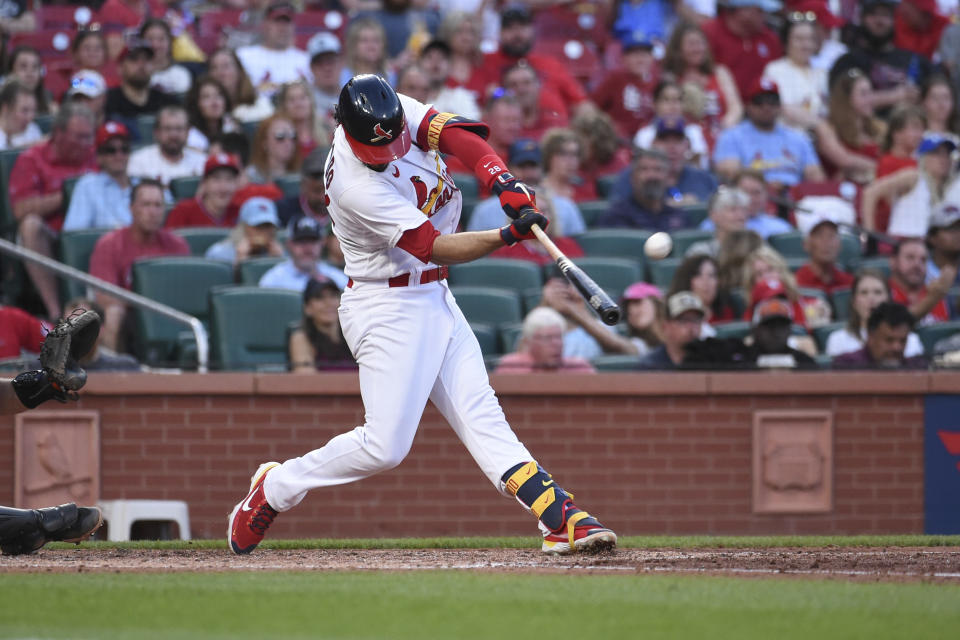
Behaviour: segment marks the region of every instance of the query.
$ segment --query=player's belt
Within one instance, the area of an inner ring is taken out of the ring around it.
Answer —
[[[447,279],[449,275],[449,266],[442,266],[424,271],[420,275],[419,284],[426,284],[437,281]],[[389,278],[386,282],[387,286],[391,288],[398,287],[405,287],[411,285],[411,273],[407,273]],[[354,282],[352,278],[348,280],[347,287],[353,288]]]

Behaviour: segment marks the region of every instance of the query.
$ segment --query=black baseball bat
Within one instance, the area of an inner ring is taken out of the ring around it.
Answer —
[[[557,264],[566,279],[574,285],[584,299],[606,325],[613,326],[619,322],[621,315],[621,309],[600,286],[568,258],[561,251],[538,225],[534,224],[531,230]]]

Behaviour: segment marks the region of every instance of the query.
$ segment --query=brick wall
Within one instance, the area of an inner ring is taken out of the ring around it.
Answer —
[[[507,416],[519,437],[563,486],[577,494],[578,502],[622,534],[778,534],[923,532],[923,395],[960,390],[960,376],[949,374],[687,374],[683,373],[553,377],[545,376],[500,377],[493,380]],[[263,461],[299,456],[362,421],[363,412],[354,374],[305,375],[199,374],[177,375],[93,375],[78,408],[101,412],[102,498],[180,499],[189,502],[194,538],[223,537],[227,513],[246,492],[250,473]],[[536,522],[517,505],[494,491],[436,410],[428,406],[410,456],[397,469],[349,486],[312,491],[301,505],[278,519],[270,535],[278,537],[378,537],[456,535],[534,535]],[[753,411],[764,409],[827,409],[834,415],[834,512],[820,515],[755,515],[751,511]],[[0,504],[13,500],[13,434],[8,428],[0,430]]]

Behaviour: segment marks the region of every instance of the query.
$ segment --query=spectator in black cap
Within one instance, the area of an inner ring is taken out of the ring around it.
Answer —
[[[849,52],[839,58],[830,71],[829,80],[831,88],[838,78],[853,68],[860,69],[873,83],[873,106],[885,114],[891,107],[902,104],[917,103],[919,96],[919,89],[931,71],[931,62],[918,54],[898,48],[894,43],[894,12],[900,0],[861,0],[861,21],[854,33]]]
[[[313,218],[323,229],[331,222],[325,201],[324,168],[327,155],[327,149],[319,147],[306,156],[301,167],[301,180],[299,194],[286,197],[277,203],[278,215],[282,226],[287,226],[290,221],[298,217],[305,216]]]
[[[480,119],[480,110],[476,100],[471,92],[463,87],[454,87],[448,86],[447,81],[450,75],[452,59],[452,50],[447,43],[439,39],[435,39],[426,44],[420,52],[418,63],[420,67],[427,75],[429,86],[427,102],[433,105],[438,111],[454,113],[470,119]]]
[[[290,289],[302,292],[311,279],[332,280],[341,290],[347,285],[348,279],[341,270],[332,267],[321,259],[323,228],[311,217],[300,217],[290,222],[288,229],[287,249],[290,258],[274,266],[261,277],[258,286]]]
[[[295,373],[303,373],[325,370],[356,369],[357,365],[343,335],[339,321],[338,311],[341,291],[332,281],[311,279],[307,284],[303,293],[303,315],[300,326],[291,333],[288,344],[288,358],[291,371]]]
[[[177,104],[177,99],[150,86],[153,69],[154,50],[143,40],[134,39],[127,43],[119,56],[120,86],[107,90],[106,111],[107,119],[122,122],[133,132],[139,130],[136,120],[140,115],[153,115],[165,106]]]
[[[307,53],[294,46],[294,27],[295,9],[291,3],[282,0],[270,4],[267,8],[262,26],[260,43],[239,48],[236,52],[239,59],[254,86],[261,95],[271,96],[283,83],[304,79],[311,80],[310,61]]]
[[[632,139],[638,130],[650,122],[654,115],[654,105],[653,94],[659,79],[660,71],[653,54],[653,43],[648,39],[636,36],[632,33],[621,41],[622,47],[622,67],[609,71],[591,96],[596,105],[611,116],[621,134]]]
[[[537,142],[530,139],[518,139],[509,147],[508,162],[512,172],[520,181],[537,188],[543,178],[541,150]],[[563,229],[566,236],[577,236],[587,230],[581,213],[572,200],[552,193],[551,199],[556,217]],[[474,209],[467,226],[467,230],[473,231],[497,228],[503,226],[506,217],[496,197],[491,197],[479,203]]]
[[[476,78],[471,78],[471,86],[480,86],[484,95],[488,95],[493,88],[499,86],[503,72],[523,60],[535,69],[542,83],[542,91],[553,95],[570,110],[587,101],[588,96],[581,85],[569,72],[562,62],[553,57],[539,54],[534,51],[535,30],[530,12],[524,5],[517,4],[506,7],[501,13],[500,47],[498,51],[484,55],[482,66],[477,71]]]

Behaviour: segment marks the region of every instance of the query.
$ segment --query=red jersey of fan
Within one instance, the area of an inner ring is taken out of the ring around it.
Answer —
[[[783,53],[779,37],[771,30],[767,28],[749,38],[742,37],[732,33],[721,16],[703,23],[703,29],[707,37],[716,64],[722,64],[729,68],[735,79],[741,97],[745,95],[754,81],[762,76],[763,70],[769,62],[782,57]]]
[[[190,254],[189,246],[185,240],[169,231],[161,229],[156,232],[151,240],[142,244],[129,226],[106,234],[97,241],[90,258],[89,273],[117,286],[130,289],[132,285],[131,269],[133,262],[140,258]]]
[[[556,95],[562,103],[569,107],[585,101],[588,96],[578,81],[569,73],[564,65],[554,58],[534,53],[518,58],[508,56],[499,50],[485,55],[482,64],[470,80],[471,88],[476,88],[480,91],[481,103],[489,88],[500,86],[503,71],[523,60],[529,63],[536,71],[542,82],[541,92]]]
[[[648,124],[654,117],[653,94],[660,74],[650,73],[645,76],[638,76],[626,70],[617,70],[608,74],[593,93],[592,98],[596,105],[610,116],[620,133],[632,139],[637,130]]]
[[[0,359],[20,357],[22,350],[34,353],[39,353],[44,339],[43,325],[40,320],[20,309],[15,307],[0,306]]]
[[[795,276],[798,286],[806,288],[813,288],[821,290],[829,294],[835,291],[851,288],[855,277],[831,264],[829,281],[823,280],[814,270],[809,263],[805,263],[796,271]]]
[[[908,306],[913,303],[923,298],[928,294],[926,285],[916,292],[911,294],[900,287],[894,278],[889,278],[889,285],[892,301]],[[917,324],[923,326],[949,320],[949,309],[947,305],[946,298],[943,298],[925,317],[918,319]]]
[[[28,198],[47,195],[60,192],[64,181],[69,178],[98,170],[91,144],[90,155],[84,163],[79,165],[68,165],[57,162],[54,150],[50,141],[27,149],[17,157],[9,177],[9,197],[11,205],[15,207],[21,201]],[[66,207],[62,207],[45,219],[46,224],[53,229],[59,231],[62,227]]]

